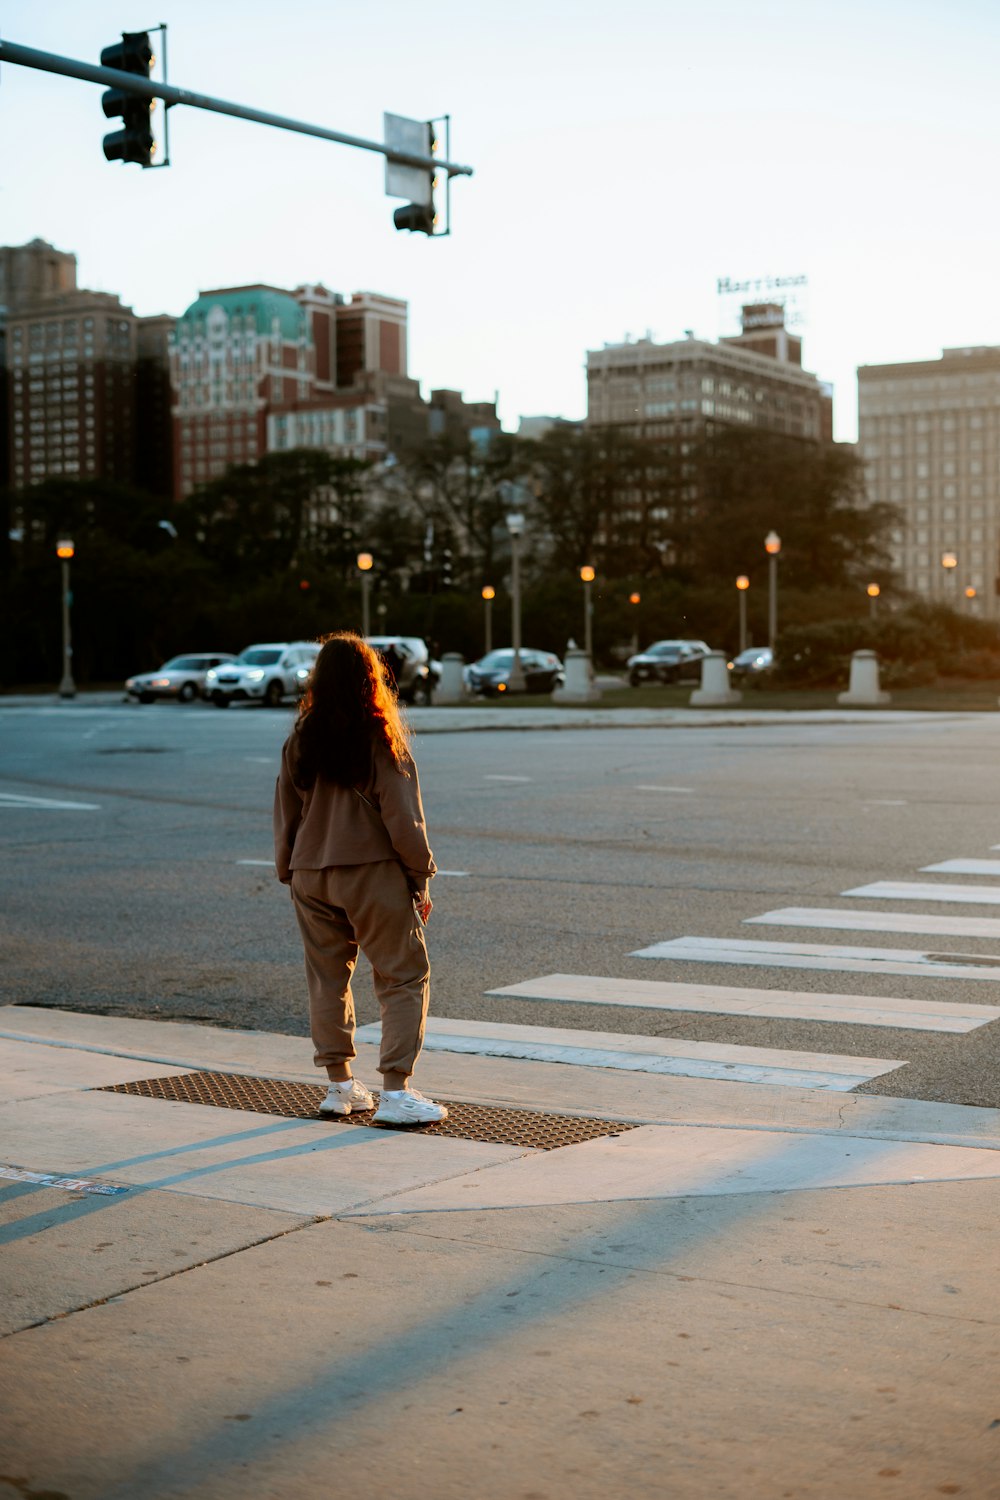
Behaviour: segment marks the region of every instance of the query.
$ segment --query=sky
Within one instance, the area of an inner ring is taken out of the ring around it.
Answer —
[[[836,438],[855,439],[857,365],[936,358],[943,348],[1000,343],[998,283],[1000,5],[987,0],[701,0],[509,0],[485,6],[465,0],[369,0],[344,6],[310,0],[164,0],[155,17],[167,21],[171,84],[380,141],[384,111],[420,119],[451,114],[451,158],[475,169],[452,183],[452,235],[435,240],[394,230],[382,159],[374,154],[180,106],[170,111],[171,168],[155,172],[103,159],[101,87],[12,65],[0,67],[0,244],[20,244],[38,236],[78,255],[79,285],[116,292],[140,314],[181,313],[203,289],[262,282],[289,288],[317,280],[342,293],[371,289],[408,300],[410,322],[409,373],[430,389],[461,389],[469,400],[498,400],[504,427],[515,431],[521,415],[586,415],[585,351],[633,337],[714,339],[737,330],[738,299],[717,295],[718,278],[807,277],[797,308],[806,367],[834,386]],[[137,0],[4,0],[0,32],[6,40],[94,63],[121,32],[156,24]]]

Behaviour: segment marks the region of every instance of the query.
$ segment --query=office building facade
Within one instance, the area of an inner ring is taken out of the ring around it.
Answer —
[[[1000,346],[945,349],[939,359],[859,368],[859,452],[865,464],[869,499],[895,505],[901,512],[901,523],[893,535],[893,564],[904,587],[917,595],[994,618],[1000,616],[997,593],[1000,570]]]
[[[638,437],[663,440],[692,435],[710,425],[754,427],[816,442],[832,441],[832,392],[829,386],[801,367],[801,341],[785,328],[784,308],[777,304],[756,304],[743,307],[741,333],[713,344],[688,335],[682,340],[659,345],[649,337],[607,346],[587,353],[588,426],[616,427]]]

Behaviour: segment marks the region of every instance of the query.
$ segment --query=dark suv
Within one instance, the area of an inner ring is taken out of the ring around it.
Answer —
[[[395,665],[395,672],[399,698],[408,704],[421,706],[430,704],[432,691],[441,677],[439,665],[431,661],[426,641],[417,637],[380,635],[367,637],[368,644],[384,656],[392,648]]]
[[[629,684],[634,687],[649,682],[668,684],[684,681],[700,681],[702,660],[712,649],[703,641],[682,639],[657,641],[641,653],[629,658],[627,663]]]

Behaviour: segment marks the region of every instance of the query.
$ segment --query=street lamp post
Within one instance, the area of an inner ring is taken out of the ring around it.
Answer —
[[[877,619],[878,599],[880,595],[880,585],[875,582],[871,582],[867,587],[867,591],[870,601],[870,612],[872,620]]]
[[[70,562],[76,553],[73,541],[69,539],[58,539],[56,551],[61,564],[62,615],[62,643],[63,665],[62,676],[58,690],[60,698],[70,699],[76,696],[76,688],[72,673],[72,651],[70,610],[72,599],[70,588]]]
[[[361,574],[362,612],[362,635],[366,640],[370,634],[370,601],[371,571],[373,567],[373,555],[367,552],[362,552],[357,555],[357,566]]]
[[[739,575],[736,579],[736,587],[738,591],[739,613],[739,652],[743,653],[747,648],[747,613],[746,602],[750,581],[748,575]]]
[[[942,552],[941,557],[941,565],[945,572],[945,596],[947,600],[951,600],[958,561],[957,553],[949,549]]]
[[[579,570],[584,592],[584,635],[585,651],[588,661],[588,670],[593,676],[593,630],[592,626],[593,616],[592,585],[595,578],[595,569],[590,565],[584,565]]]
[[[768,533],[764,544],[769,560],[769,610],[768,619],[769,647],[774,653],[777,633],[777,570],[778,556],[781,550],[781,539],[773,529]]]
[[[492,606],[495,595],[495,589],[489,585],[482,587],[481,593],[484,603],[484,654],[488,655],[492,649]]]
[[[975,602],[977,595],[977,590],[974,586],[968,585],[964,591],[970,613],[975,613]]]
[[[517,512],[506,515],[506,524],[511,539],[512,637],[513,658],[508,690],[512,693],[525,692],[526,684],[521,658],[521,608],[520,585],[520,540],[524,531],[525,519],[523,514]]]
[[[638,621],[638,615],[636,616],[637,623],[632,635],[632,646],[631,650],[633,655],[637,654],[639,650]],[[641,602],[641,594],[637,591],[633,591],[629,597],[630,604],[637,607]]]

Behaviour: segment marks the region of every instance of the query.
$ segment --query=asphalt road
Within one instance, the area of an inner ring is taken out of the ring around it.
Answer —
[[[432,1012],[441,1016],[903,1059],[908,1065],[862,1086],[864,1092],[1000,1107],[1000,1021],[960,1036],[863,1026],[489,998],[483,992],[553,972],[997,1005],[1000,983],[646,960],[628,956],[638,948],[683,935],[901,948],[968,955],[1000,954],[1000,940],[743,926],[744,919],[784,906],[845,907],[844,890],[873,880],[931,880],[920,867],[947,858],[989,858],[1000,837],[1000,715],[943,715],[854,723],[711,725],[690,728],[418,732],[415,746],[435,856],[443,873],[434,883]],[[78,703],[64,706],[0,707],[0,984],[3,1001],[307,1034],[301,955],[289,898],[270,868],[272,793],[280,745],[292,722],[289,711]],[[999,918],[996,907],[868,900],[866,909]],[[378,1018],[367,971],[360,964],[355,988],[360,1022]],[[954,876],[948,883],[984,884],[983,878]],[[434,709],[413,718],[432,725]]]

